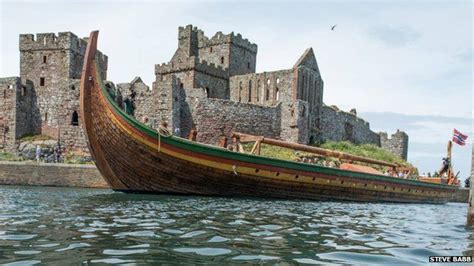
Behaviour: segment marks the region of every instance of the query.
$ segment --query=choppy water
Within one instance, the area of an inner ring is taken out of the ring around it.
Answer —
[[[290,264],[305,263],[400,264],[426,264],[430,255],[461,255],[473,249],[474,231],[465,227],[467,204],[425,205],[374,204],[246,199],[203,197],[136,195],[118,193],[107,190],[28,187],[0,187],[0,263],[47,263],[51,264],[78,263],[206,263],[265,263],[274,264],[285,262]]]

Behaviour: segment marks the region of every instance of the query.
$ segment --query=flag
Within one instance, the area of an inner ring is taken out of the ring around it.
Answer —
[[[464,146],[465,144],[465,142],[468,137],[468,136],[463,134],[457,130],[455,129],[454,128],[453,141],[459,145]]]

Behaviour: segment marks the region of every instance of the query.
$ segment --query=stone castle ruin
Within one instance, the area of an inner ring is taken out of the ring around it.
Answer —
[[[155,65],[155,81],[150,88],[138,77],[129,83],[107,84],[115,93],[117,102],[138,120],[149,119],[151,126],[157,128],[160,123],[167,122],[170,129],[185,138],[193,128],[197,131],[197,141],[210,144],[217,144],[221,136],[230,137],[232,131],[259,135],[306,144],[320,143],[329,140],[341,141],[346,140],[357,144],[370,143],[389,150],[403,158],[407,158],[408,135],[400,131],[390,136],[385,133],[375,133],[369,128],[369,123],[358,117],[355,109],[345,113],[334,106],[328,106],[323,103],[323,82],[313,49],[309,47],[291,68],[277,71],[256,73],[257,45],[245,39],[239,34],[218,32],[212,37],[206,37],[203,31],[189,25],[178,29],[178,48],[169,62]],[[4,97],[0,104],[0,129],[3,134],[3,141],[0,145],[9,150],[16,150],[15,141],[27,134],[43,134],[58,138],[66,149],[87,150],[85,137],[79,124],[79,81],[87,39],[79,39],[73,33],[61,33],[57,36],[48,33],[35,36],[30,34],[20,35],[20,77],[0,79],[0,86]],[[106,79],[107,57],[99,52],[103,79]]]

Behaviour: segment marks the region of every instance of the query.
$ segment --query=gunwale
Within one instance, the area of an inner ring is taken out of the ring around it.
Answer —
[[[352,171],[326,167],[291,161],[250,154],[236,152],[206,144],[192,141],[174,136],[160,136],[161,144],[171,149],[175,148],[179,148],[197,156],[224,162],[237,161],[252,167],[259,166],[266,166],[275,167],[274,170],[287,171],[294,173],[301,173],[312,174],[319,173],[337,176],[345,176],[366,179],[371,181],[392,182],[408,185],[416,185],[434,188],[448,188],[452,189],[454,187],[443,184],[437,184],[407,179],[396,178],[366,173],[361,173]],[[121,109],[116,104],[108,93],[102,81],[98,80],[103,94],[107,100],[107,102],[113,109],[113,113],[121,121],[130,125],[141,138],[148,138],[149,144],[158,139],[158,133],[151,128],[141,123]]]

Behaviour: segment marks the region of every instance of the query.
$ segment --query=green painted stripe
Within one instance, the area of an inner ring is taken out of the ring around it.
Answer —
[[[338,169],[319,166],[303,163],[260,156],[229,151],[221,148],[192,141],[185,139],[172,136],[166,137],[161,135],[161,141],[170,145],[200,153],[212,156],[233,160],[263,165],[285,168],[298,171],[303,171],[319,173],[335,176],[342,176],[363,179],[371,181],[378,181],[383,182],[396,183],[413,186],[419,186],[431,188],[450,189],[455,189],[455,187],[443,184],[438,184],[406,179],[402,179],[378,175],[362,173]],[[115,112],[133,127],[138,130],[153,138],[158,139],[158,133],[153,129],[139,122],[133,117],[129,115],[116,104],[113,98],[109,94],[101,79],[98,82],[104,95]],[[100,77],[98,70],[97,66],[97,77]]]

